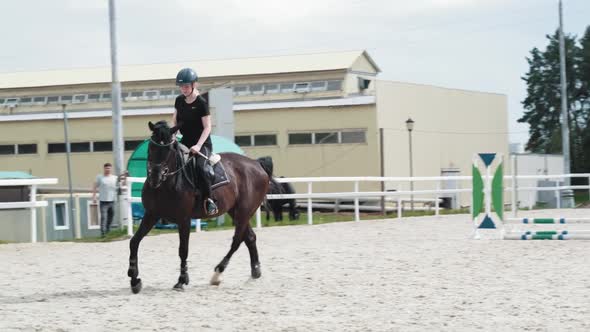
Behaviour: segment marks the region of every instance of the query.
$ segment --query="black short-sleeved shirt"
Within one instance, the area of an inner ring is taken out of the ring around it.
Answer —
[[[177,112],[177,116],[176,118],[177,124],[181,124],[180,131],[183,136],[182,143],[189,148],[197,143],[204,129],[201,118],[204,116],[210,115],[208,104],[206,100],[200,95],[190,104],[186,103],[184,95],[179,95],[175,101],[175,108]],[[206,146],[211,152],[212,145],[211,140],[209,135],[203,145]]]

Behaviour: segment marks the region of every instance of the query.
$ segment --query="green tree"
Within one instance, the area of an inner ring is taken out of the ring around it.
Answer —
[[[527,59],[529,66],[529,70],[522,79],[527,83],[527,96],[522,103],[525,109],[524,115],[517,121],[528,123],[530,127],[529,132],[530,136],[526,147],[528,151],[539,153],[562,153],[561,141],[561,101],[560,78],[559,35],[557,31],[554,35],[547,35],[548,45],[544,52],[534,47]],[[584,56],[584,43],[590,44],[590,26],[579,47],[576,42],[576,36],[570,35],[565,35],[566,64],[568,111],[568,122],[570,130],[570,142],[571,170],[575,172],[581,172],[588,169],[586,160],[588,155],[585,150],[589,130],[588,119],[589,111],[580,100],[588,99],[588,88],[583,83],[583,72],[590,63]],[[585,49],[590,52],[590,45]]]

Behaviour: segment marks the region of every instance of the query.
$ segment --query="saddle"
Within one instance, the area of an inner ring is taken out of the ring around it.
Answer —
[[[177,164],[182,170],[182,175],[184,179],[193,191],[197,189],[198,184],[194,183],[193,179],[195,179],[196,172],[201,172],[197,169],[198,165],[193,161],[196,157],[190,155],[190,149],[180,143],[178,145]],[[222,162],[218,162],[213,165],[214,166],[206,165],[213,168],[209,171],[211,178],[211,191],[221,186],[228,184],[230,180],[224,167]],[[207,157],[211,156],[210,152]]]

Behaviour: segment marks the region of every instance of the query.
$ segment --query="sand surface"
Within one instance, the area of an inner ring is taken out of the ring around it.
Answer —
[[[233,231],[191,233],[189,261],[190,284],[183,293],[171,290],[179,274],[178,236],[174,234],[146,237],[139,247],[139,271],[145,287],[139,295],[132,294],[126,274],[128,261],[128,241],[105,243],[49,243],[0,245],[0,331],[393,331],[510,331],[521,330],[544,331],[590,331],[590,241],[529,241],[471,240],[472,227],[467,215],[338,223],[312,226],[271,227],[256,231],[263,275],[258,281],[250,279],[249,254],[243,244],[231,261],[219,287],[208,285],[214,267],[229,249]],[[590,209],[567,211],[566,213],[590,216]]]

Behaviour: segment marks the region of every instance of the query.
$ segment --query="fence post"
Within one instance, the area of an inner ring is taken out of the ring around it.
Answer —
[[[512,172],[512,191],[511,195],[512,201],[512,209],[513,217],[517,218],[517,213],[518,209],[517,204],[517,198],[518,194],[517,187],[517,162],[516,157],[514,154],[511,158],[512,166],[511,164]]]
[[[133,182],[128,181],[126,184],[127,186],[126,191],[127,205],[126,203],[127,209],[127,235],[129,236],[133,236],[133,225],[132,204],[132,186]]]
[[[397,218],[402,218],[402,199],[400,195],[398,195],[397,198]]]
[[[312,205],[312,198],[310,197],[309,196],[307,202],[308,208],[307,206],[308,221],[308,225],[312,225],[313,224]],[[308,194],[312,194],[312,182],[308,182]]]
[[[30,213],[31,233],[31,242],[36,244],[37,240],[37,211],[35,205],[36,201],[37,189],[37,185],[33,184],[32,186],[31,184],[30,195],[30,201],[32,205],[30,209]]]
[[[257,229],[261,229],[262,228],[261,221],[261,207],[258,207],[256,211],[256,227]]]
[[[561,209],[560,194],[559,188],[558,190],[557,187],[559,187],[560,183],[558,179],[555,183],[556,187],[555,194],[556,199],[557,209]]]
[[[436,184],[436,190],[437,192],[435,196],[435,216],[439,216],[439,199],[440,199],[439,195],[440,185],[440,181],[437,181]]]
[[[354,188],[355,196],[354,200],[355,216],[355,222],[361,221],[360,220],[359,201],[358,192],[359,194],[359,181],[355,181],[354,184]]]

